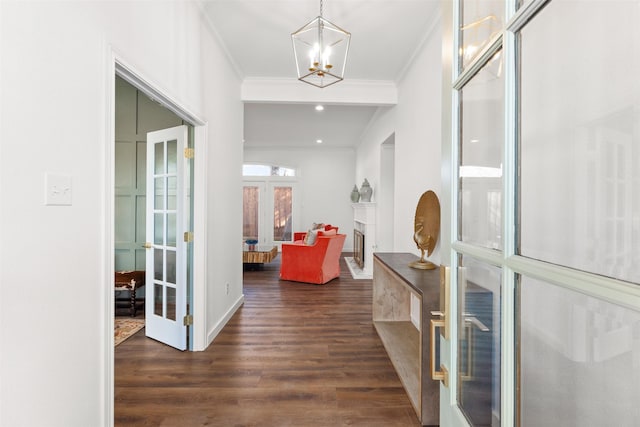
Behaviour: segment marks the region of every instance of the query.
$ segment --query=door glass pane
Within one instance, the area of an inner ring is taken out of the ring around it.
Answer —
[[[167,227],[166,246],[175,247],[176,245],[176,232],[177,226],[176,215],[177,214],[173,213],[166,214]]]
[[[292,241],[292,236],[291,224],[292,218],[292,187],[274,187],[274,218],[273,231],[274,241]]]
[[[155,193],[154,204],[154,209],[159,210],[166,208],[164,204],[165,198],[164,199],[165,192],[165,177],[154,178],[154,189]]]
[[[176,252],[172,250],[166,250],[166,283],[176,284]]]
[[[172,140],[167,142],[167,173],[171,174],[177,172],[177,140]]]
[[[461,256],[459,273],[458,364],[458,393],[457,400],[461,409],[472,425],[479,426],[500,425],[501,397],[500,393],[501,331],[500,325],[501,313],[501,269],[467,256]]]
[[[164,279],[163,274],[163,252],[165,252],[161,249],[154,249],[154,280],[161,281],[165,280]]]
[[[460,152],[460,189],[461,193],[460,222],[460,240],[492,249],[502,249],[502,174],[504,131],[504,88],[501,51],[499,51],[460,92],[462,118]]]
[[[165,215],[161,213],[154,213],[154,244],[159,245],[164,245],[164,219]]]
[[[639,1],[580,2],[579,12],[574,1],[553,0],[523,30],[521,34],[521,218],[521,253],[525,256],[640,284],[640,139],[640,85],[637,77],[640,71],[640,28],[637,24]]]
[[[177,177],[173,176],[167,178],[168,191],[167,200],[167,210],[175,210],[177,206],[177,201],[176,197],[177,193]]]
[[[157,174],[163,174],[165,171],[164,167],[165,163],[164,158],[164,143],[160,142],[155,144],[154,150],[155,154],[155,168],[154,172],[157,176]]]
[[[163,316],[163,286],[158,284],[154,284],[154,314],[159,316]]]
[[[487,46],[492,38],[496,36],[502,29],[504,18],[504,14],[505,4],[504,0],[462,0],[462,24],[460,33],[461,45],[460,54],[462,57],[462,62],[463,68],[471,62],[483,48]]]
[[[520,414],[522,426],[636,426],[640,416],[640,311],[633,310],[528,277],[522,277],[520,289],[519,368],[520,376],[521,403]]]
[[[166,318],[172,320],[176,321],[176,289],[168,286],[166,289]]]
[[[257,239],[259,235],[258,225],[259,205],[260,194],[259,193],[259,187],[255,186],[245,186],[243,189],[243,240],[250,239]]]

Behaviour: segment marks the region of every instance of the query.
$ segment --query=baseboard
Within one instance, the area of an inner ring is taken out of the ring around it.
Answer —
[[[208,332],[207,336],[207,340],[206,347],[210,345],[231,318],[236,312],[244,303],[244,295],[241,296],[213,328]]]

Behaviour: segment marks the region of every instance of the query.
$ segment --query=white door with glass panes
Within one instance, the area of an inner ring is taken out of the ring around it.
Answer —
[[[276,180],[266,180],[262,181],[245,181],[243,188],[243,239],[246,247],[246,241],[250,239],[258,240],[258,245],[281,247],[282,242],[290,242],[293,237],[293,226],[296,216],[295,201],[295,183]]]
[[[188,195],[184,189],[187,184],[184,150],[187,146],[188,129],[185,125],[147,133],[147,238],[145,326],[146,335],[180,350],[187,349],[187,328],[184,324],[184,319],[187,312],[187,244],[183,237],[188,228],[188,219],[185,214]]]
[[[449,310],[452,322],[450,340],[441,339],[441,359],[449,372],[448,386],[441,384],[441,425],[462,426],[638,426],[640,405],[640,259],[640,88],[638,84],[640,41],[640,0],[577,1],[567,0],[537,0],[505,1],[456,0],[443,3],[443,26],[454,60],[443,68],[450,85],[443,98],[444,126],[443,150],[451,154],[450,177],[451,208],[449,233],[452,295]]]

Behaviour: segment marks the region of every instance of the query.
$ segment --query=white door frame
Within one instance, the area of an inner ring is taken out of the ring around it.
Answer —
[[[103,253],[101,267],[102,274],[103,330],[104,337],[101,355],[102,372],[100,380],[102,387],[102,417],[104,426],[114,426],[114,309],[113,280],[115,268],[113,255],[115,250],[114,229],[115,119],[115,75],[119,76],[194,126],[194,157],[193,224],[194,239],[193,254],[193,288],[191,309],[193,316],[193,333],[190,339],[193,351],[203,351],[207,344],[206,321],[206,283],[207,269],[205,260],[207,251],[206,238],[206,193],[207,123],[178,101],[165,94],[162,88],[137,70],[108,45],[106,49],[104,84],[105,98],[107,102],[105,108],[105,126],[103,183],[103,220],[102,241]]]

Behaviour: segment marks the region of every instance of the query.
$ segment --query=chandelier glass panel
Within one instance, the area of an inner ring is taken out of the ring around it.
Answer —
[[[299,80],[317,87],[323,88],[343,80],[351,34],[338,26],[323,18],[323,4],[320,0],[320,15],[292,34],[292,40],[298,76]]]

